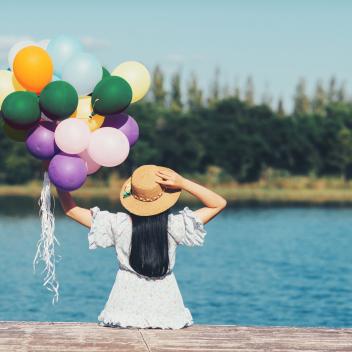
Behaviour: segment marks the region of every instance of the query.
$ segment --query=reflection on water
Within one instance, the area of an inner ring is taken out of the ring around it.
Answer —
[[[0,197],[0,214],[5,215],[21,216],[26,215],[32,215],[38,213],[38,199],[33,198],[24,196],[11,196],[9,197]],[[92,204],[96,204],[100,207],[111,211],[115,210],[121,210],[118,202],[103,198],[96,199],[92,199],[79,199],[79,205],[86,207],[88,207]],[[59,215],[63,215],[59,204],[55,204],[55,212]],[[55,201],[58,202],[58,200]]]
[[[197,323],[223,324],[352,327],[352,261],[351,257],[352,237],[352,221],[351,210],[334,208],[239,208],[227,210],[207,226],[208,233],[205,246],[201,248],[182,248],[178,250],[175,272],[186,304],[191,310]],[[36,201],[26,198],[0,198],[0,264],[2,269],[0,273],[0,320],[95,321],[109,294],[117,269],[113,249],[89,251],[87,247],[87,230],[66,218],[57,216],[56,233],[61,245],[57,250],[62,258],[57,267],[61,288],[59,305],[51,306],[51,297],[41,285],[41,277],[32,273],[32,262],[39,233]],[[98,205],[102,208],[113,210],[114,204],[101,200],[88,202],[90,206]]]

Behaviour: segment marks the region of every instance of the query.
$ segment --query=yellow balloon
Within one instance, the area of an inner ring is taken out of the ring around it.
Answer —
[[[2,103],[6,96],[13,92],[21,90],[22,91],[26,90],[20,85],[20,84],[15,77],[13,73],[13,72],[6,70],[0,70],[0,109],[2,104]]]
[[[94,115],[85,122],[89,124],[88,125],[91,131],[94,131],[102,126],[104,122],[105,118],[104,116],[96,114],[97,115]]]
[[[121,77],[127,81],[131,87],[132,91],[132,99],[131,103],[137,102],[143,98],[147,93],[149,89],[151,82],[151,78],[149,73],[146,67],[142,64],[136,61],[128,61],[119,65],[112,71],[111,75]]]
[[[72,118],[76,118],[84,120],[88,125],[91,131],[93,131],[101,127],[105,119],[105,117],[100,115],[95,115],[91,116],[93,109],[92,111],[91,102],[91,97],[87,96],[79,98],[78,105],[76,110],[71,116]]]
[[[80,97],[78,101],[78,105],[76,111],[70,116],[73,117],[88,118],[92,112],[91,99],[91,97],[89,96],[83,96],[85,97]]]

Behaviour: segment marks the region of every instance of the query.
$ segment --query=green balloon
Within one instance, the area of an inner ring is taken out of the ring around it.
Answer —
[[[40,120],[41,114],[37,95],[35,93],[23,91],[18,91],[9,94],[4,100],[2,106],[2,112],[4,119],[10,123],[20,127],[25,127],[31,125]]]
[[[60,80],[49,83],[42,91],[40,95],[39,101],[40,107],[46,116],[52,119],[57,120],[61,120],[68,117],[77,109],[78,101],[78,95],[74,87],[70,84],[64,81]]]
[[[5,122],[4,121],[3,130],[6,136],[14,141],[19,142],[25,142],[28,134],[28,130],[23,130],[15,129]]]
[[[107,78],[105,77],[110,77],[111,75],[109,71],[104,67],[102,67],[103,71],[102,79]]]
[[[116,76],[110,76],[101,80],[96,86],[93,92],[92,97],[92,105],[95,113],[102,115],[112,114],[120,112],[126,109],[129,105],[131,101],[132,97],[132,90],[129,84],[125,80],[120,77]]]

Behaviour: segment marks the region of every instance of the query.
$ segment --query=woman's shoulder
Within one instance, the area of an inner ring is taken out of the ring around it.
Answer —
[[[127,213],[123,212],[111,212],[107,210],[100,210],[100,208],[96,206],[90,209],[92,214],[93,220],[93,222],[96,222],[100,224],[104,224],[102,223],[108,224],[112,227],[121,227],[122,224],[126,224],[126,225],[131,222],[130,217]]]
[[[112,217],[124,219],[128,219],[129,217],[129,215],[127,213],[118,211],[117,212],[105,210],[101,210],[98,206],[95,206],[91,208],[90,209],[93,217],[97,217],[98,216],[106,218]]]
[[[203,244],[206,232],[204,228],[204,224],[202,222],[198,217],[195,212],[186,207],[177,212],[173,212],[169,214],[168,221],[168,232],[174,239],[178,244],[182,244],[190,246],[199,245]]]

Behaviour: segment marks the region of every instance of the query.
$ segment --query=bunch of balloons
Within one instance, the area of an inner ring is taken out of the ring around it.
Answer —
[[[50,40],[44,40],[40,42],[23,41],[15,44],[10,50],[8,57],[9,70],[0,70],[0,101],[1,115],[4,121],[4,131],[7,136],[15,141],[24,142],[29,152],[35,157],[42,160],[50,160],[48,171],[50,181],[59,188],[66,191],[76,190],[83,185],[88,175],[95,173],[101,166],[114,167],[124,162],[128,155],[131,147],[138,141],[139,129],[137,122],[124,111],[130,104],[138,101],[145,96],[150,86],[150,74],[143,64],[135,61],[124,62],[116,67],[111,73],[91,54],[85,51],[79,40],[63,35]]]

